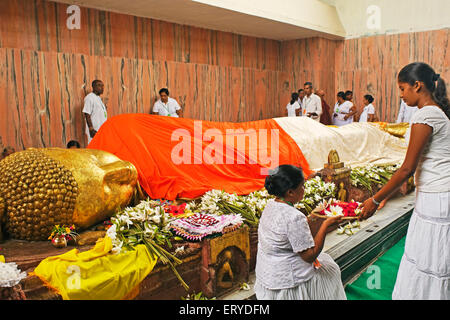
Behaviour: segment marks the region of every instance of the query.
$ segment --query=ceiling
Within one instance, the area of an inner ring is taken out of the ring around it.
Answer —
[[[171,22],[184,25],[188,25],[210,29],[263,38],[271,39],[280,41],[313,37],[319,36],[331,39],[341,39],[346,36],[340,32],[329,32],[327,28],[323,28],[317,25],[305,22],[304,26],[291,19],[268,18],[241,12],[213,5],[204,1],[188,0],[130,0],[126,1],[120,0],[51,0],[51,1],[69,4],[75,4],[79,6],[149,18]],[[327,4],[319,3],[321,5],[330,6]],[[302,0],[291,0],[294,1],[304,1]]]

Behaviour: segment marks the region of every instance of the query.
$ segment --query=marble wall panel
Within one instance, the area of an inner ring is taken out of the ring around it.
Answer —
[[[363,108],[363,97],[365,93],[372,94],[375,98],[375,107],[381,120],[386,121],[396,121],[400,104],[400,96],[397,84],[397,74],[407,64],[418,61],[430,64],[441,77],[446,80],[448,91],[450,90],[450,49],[449,45],[450,35],[449,29],[439,30],[404,34],[384,35],[347,40],[339,44],[335,61],[335,80],[336,90],[353,89],[355,94],[354,101],[358,107]]]

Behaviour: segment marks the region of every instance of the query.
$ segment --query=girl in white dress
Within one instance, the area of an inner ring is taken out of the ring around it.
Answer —
[[[374,120],[375,113],[375,109],[372,103],[373,103],[374,99],[371,95],[367,94],[366,96],[365,94],[363,101],[365,105],[365,106],[360,116],[359,121],[360,122],[373,122]]]
[[[276,196],[275,200],[269,201],[264,210],[261,217],[258,230],[258,251],[257,251],[255,292],[258,300],[345,300],[346,297],[341,279],[341,275],[339,267],[328,254],[321,253],[328,227],[340,221],[341,217],[328,218],[322,224],[317,234],[313,237],[306,216],[292,205],[302,199],[304,190],[304,177],[301,169],[290,165],[282,165],[276,169],[274,173],[266,178],[265,186],[269,194]]]
[[[333,119],[333,124],[337,126],[342,126],[353,122],[353,116],[356,112],[356,108],[351,101],[347,100],[345,100],[345,93],[340,91],[337,95],[337,99],[338,101],[335,106],[334,110]]]
[[[393,299],[450,300],[450,116],[449,101],[447,96],[445,83],[435,71],[428,65],[424,63],[412,63],[401,70],[398,77],[398,84],[401,92],[401,96],[408,105],[417,105],[419,110],[415,113],[411,121],[411,130],[409,144],[405,159],[401,167],[381,190],[363,204],[362,218],[365,219],[373,215],[381,201],[396,191],[415,171],[416,195],[416,203],[408,228],[405,246],[405,251],[401,261],[392,297]]]
[[[301,108],[301,107],[298,101],[299,97],[298,93],[294,92],[291,96],[291,101],[286,105],[287,113],[288,117],[296,117],[297,115],[297,110],[300,110]],[[301,113],[300,114],[301,116]]]

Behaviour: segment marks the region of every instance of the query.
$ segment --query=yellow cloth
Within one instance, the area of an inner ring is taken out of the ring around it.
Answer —
[[[157,262],[157,258],[152,258],[145,245],[137,245],[134,251],[128,251],[117,255],[110,253],[113,244],[108,236],[98,240],[94,248],[88,251],[80,253],[75,249],[61,255],[44,259],[36,268],[33,273],[41,279],[46,285],[59,293],[64,300],[115,300],[133,298],[138,292],[137,287],[152,270]]]
[[[5,259],[3,255],[0,255],[0,262],[5,263]]]
[[[380,128],[385,131],[392,135],[397,137],[402,138],[406,135],[407,130],[409,129],[410,125],[409,123],[390,123],[380,122],[376,122],[372,124],[380,125],[379,126]]]

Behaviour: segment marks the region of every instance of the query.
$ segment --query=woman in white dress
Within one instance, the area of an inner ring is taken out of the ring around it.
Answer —
[[[263,211],[258,228],[258,246],[256,266],[255,271],[256,275],[255,290],[257,300],[345,300],[346,297],[341,279],[341,275],[339,267],[328,254],[321,253],[328,227],[340,221],[342,217],[335,217],[326,219],[314,237],[311,233],[307,217],[292,205],[302,199],[304,190],[304,177],[301,169],[290,165],[282,165],[276,169],[274,174],[267,176],[265,186],[269,194],[276,196],[276,200],[270,200]]]
[[[347,100],[346,100],[345,93],[340,91],[337,95],[337,102],[334,109],[333,120],[333,124],[337,126],[342,126],[353,122],[353,116],[356,112],[356,108],[351,101]]]
[[[401,167],[381,190],[363,204],[362,218],[365,219],[374,214],[380,202],[398,189],[415,171],[416,195],[416,203],[408,228],[405,246],[405,251],[401,261],[392,298],[398,300],[402,299],[415,300],[450,300],[450,294],[450,116],[449,101],[447,96],[445,83],[440,77],[429,65],[422,63],[412,63],[401,70],[398,77],[398,84],[401,92],[401,96],[408,105],[417,105],[419,110],[415,113],[411,121],[411,130],[409,144],[405,159]]]
[[[301,108],[301,107],[298,101],[299,97],[298,93],[297,92],[293,92],[291,96],[291,101],[288,103],[286,107],[287,111],[287,116],[290,117],[296,117],[297,115],[297,110],[300,110]],[[301,117],[301,112],[300,115]]]

